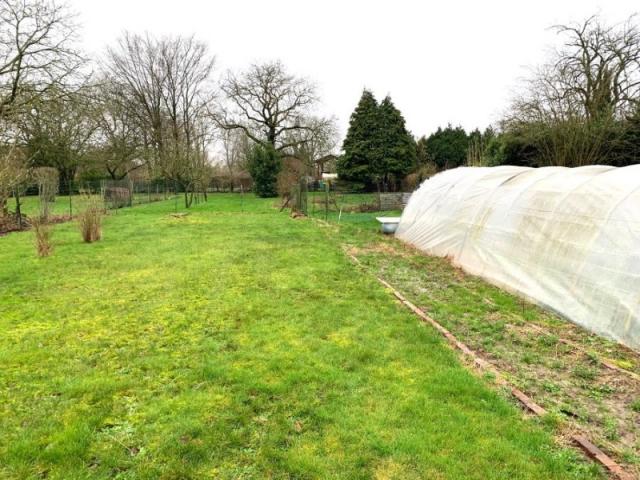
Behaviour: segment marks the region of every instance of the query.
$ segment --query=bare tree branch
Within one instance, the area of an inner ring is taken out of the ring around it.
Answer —
[[[311,109],[317,102],[315,86],[306,80],[289,75],[280,62],[270,62],[251,66],[247,71],[239,75],[229,72],[221,85],[222,92],[226,95],[229,105],[214,114],[214,118],[218,126],[227,130],[240,129],[253,141],[260,144],[273,146],[277,151],[284,151],[300,143],[308,140],[313,134],[313,127],[307,123]],[[285,133],[296,131],[307,134],[296,136],[295,141],[283,140]]]
[[[50,89],[64,90],[74,80],[85,60],[74,46],[76,39],[76,27],[73,14],[64,6],[51,1],[33,0],[0,0],[0,116],[6,116],[13,110],[18,110],[28,105]]]
[[[206,45],[192,37],[155,38],[126,33],[120,40],[117,47],[109,49],[104,67],[105,75],[110,75],[125,90],[132,101],[143,138],[144,150],[150,165],[159,174],[180,184],[185,192],[185,204],[190,205],[189,194],[197,188],[204,188],[210,167],[207,152],[208,145],[213,140],[213,132],[208,117],[208,111],[215,98],[210,79],[215,59],[208,52]]]

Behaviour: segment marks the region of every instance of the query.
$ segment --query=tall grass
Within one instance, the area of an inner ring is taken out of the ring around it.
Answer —
[[[91,243],[101,239],[102,227],[102,217],[104,212],[104,208],[101,202],[93,199],[87,204],[87,208],[79,215],[79,226],[83,241],[87,243]]]
[[[53,235],[53,229],[52,225],[48,224],[44,221],[38,218],[32,219],[32,224],[35,240],[36,251],[39,257],[45,257],[50,255],[53,251],[52,237]]]

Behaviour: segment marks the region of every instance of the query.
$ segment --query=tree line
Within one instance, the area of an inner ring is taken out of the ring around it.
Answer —
[[[363,188],[383,190],[414,187],[419,181],[442,169],[466,165],[578,166],[597,163],[621,166],[639,162],[640,152],[640,33],[634,17],[620,25],[605,25],[597,16],[580,23],[555,27],[562,44],[543,66],[534,69],[496,127],[468,132],[451,124],[415,139],[389,95],[380,101],[365,89],[352,115],[338,160],[333,154],[339,146],[335,118],[317,115],[318,95],[313,81],[293,75],[278,61],[251,64],[241,71],[227,71],[219,82],[215,56],[207,45],[193,36],[156,36],[126,32],[96,59],[89,59],[79,46],[77,17],[68,7],[53,0],[0,0],[0,213],[7,215],[7,199],[37,179],[37,168],[56,169],[62,194],[70,192],[76,179],[129,178],[170,181],[184,196],[185,206],[190,207],[195,192],[206,192],[214,177],[223,177],[231,189],[250,178],[257,195],[272,196],[283,192],[301,179],[318,178],[334,161],[341,180],[358,183]]]
[[[274,156],[276,171],[281,157],[291,155],[301,158],[311,171],[316,161],[333,149],[337,132],[334,119],[315,115],[318,98],[314,82],[290,74],[279,61],[251,65],[241,72],[227,72],[220,83],[215,81],[216,67],[215,57],[207,45],[193,36],[156,36],[126,32],[97,59],[90,59],[79,47],[77,16],[66,5],[48,0],[0,0],[0,119],[2,135],[0,139],[0,208],[6,214],[8,198],[33,180],[36,168],[55,168],[58,172],[61,193],[68,193],[76,179],[110,178],[116,180],[133,176],[171,181],[184,195],[185,206],[190,207],[195,192],[205,191],[214,175],[224,173],[231,181],[269,156]]]
[[[404,120],[397,121],[397,127],[390,132],[381,128],[381,106],[376,110],[375,98],[366,90],[351,118],[349,129],[343,146],[344,154],[338,164],[341,176],[379,188],[391,183],[399,187],[403,179],[411,189],[421,180],[440,170],[462,166],[482,166],[513,165],[537,167],[550,166],[574,167],[593,164],[622,166],[640,162],[640,32],[634,15],[622,24],[606,25],[596,15],[580,23],[554,26],[554,30],[559,35],[561,47],[555,50],[546,63],[533,69],[495,127],[467,132],[460,126],[447,125],[426,136],[414,138],[404,129]],[[394,151],[403,153],[398,158],[384,149],[395,142],[402,147]],[[389,140],[390,135],[404,140]]]

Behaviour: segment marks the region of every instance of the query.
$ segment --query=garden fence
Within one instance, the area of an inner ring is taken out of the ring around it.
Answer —
[[[399,213],[406,205],[411,194],[406,192],[366,192],[361,190],[338,187],[326,182],[315,182],[308,185],[304,190],[297,186],[292,189],[291,201],[293,201],[299,196],[302,200],[291,205],[292,209],[309,216],[323,219],[327,221],[334,220],[340,221],[347,216],[364,213],[377,212],[394,212]]]
[[[28,218],[42,215],[44,211],[49,219],[55,221],[75,216],[92,200],[98,199],[103,202],[106,209],[112,210],[144,204],[175,197],[179,190],[174,182],[162,180],[137,180],[125,179],[119,180],[103,179],[88,181],[74,181],[60,184],[56,195],[48,195],[46,201],[39,194],[39,187],[37,183],[29,184],[19,192],[14,192],[14,197],[7,207],[15,214],[15,229],[21,229],[28,224]],[[45,201],[49,205],[42,205]]]

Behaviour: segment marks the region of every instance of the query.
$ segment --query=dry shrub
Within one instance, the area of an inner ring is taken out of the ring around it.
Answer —
[[[49,220],[50,212],[50,208],[51,204],[55,203],[55,196],[58,191],[59,173],[55,168],[47,167],[40,167],[33,170],[32,177],[37,181],[40,206],[40,218],[45,221]]]
[[[112,208],[121,208],[130,205],[131,201],[131,191],[129,188],[119,187],[115,187],[111,186],[104,189],[104,201],[110,204]]]
[[[0,148],[0,217],[5,217],[9,215],[8,206],[8,200],[13,196],[16,191],[21,191],[24,187],[29,175],[29,171],[26,165],[25,156],[21,150],[9,146],[8,150],[4,148]]]
[[[306,202],[307,198],[306,191],[306,182],[309,175],[309,167],[305,162],[295,157],[287,156],[282,159],[282,167],[277,178],[277,191],[282,200],[282,205],[288,205],[295,214],[306,213]]]
[[[290,195],[292,187],[298,185],[309,173],[309,168],[304,161],[292,156],[287,156],[282,159],[282,167],[277,178],[277,189],[280,197],[285,197]]]
[[[79,226],[83,240],[87,243],[91,243],[100,240],[101,236],[101,230],[102,218],[104,210],[102,205],[97,200],[90,200],[87,207],[79,216]]]
[[[39,257],[45,257],[50,255],[53,251],[53,246],[52,242],[53,230],[52,226],[37,218],[35,218],[31,221],[35,238],[35,244],[37,253]]]
[[[403,179],[402,184],[402,189],[407,192],[411,192],[417,189],[421,184],[425,180],[429,178],[438,173],[438,169],[436,165],[432,163],[427,163],[414,172],[409,174]]]

